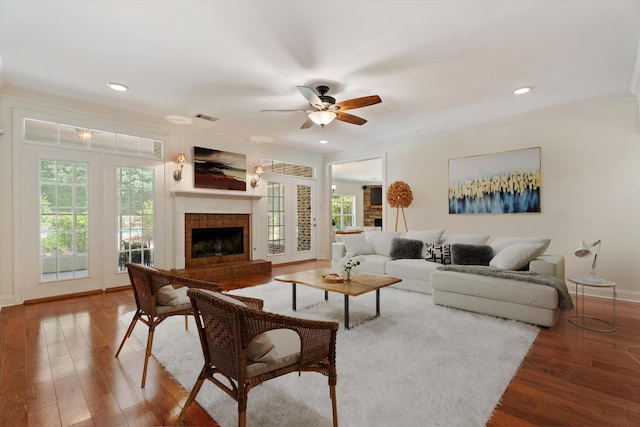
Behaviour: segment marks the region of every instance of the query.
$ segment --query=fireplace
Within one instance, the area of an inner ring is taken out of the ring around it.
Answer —
[[[248,261],[250,257],[250,214],[203,214],[185,213],[185,267],[189,268],[240,261]]]
[[[192,228],[192,258],[204,258],[214,256],[222,256],[239,254],[243,253],[243,227],[216,227],[214,228]]]

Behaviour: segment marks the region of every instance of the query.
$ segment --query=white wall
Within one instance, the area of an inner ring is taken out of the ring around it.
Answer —
[[[411,185],[414,201],[405,211],[409,229],[432,229],[443,228],[448,232],[480,232],[490,234],[491,239],[500,236],[543,236],[551,238],[551,244],[547,252],[565,255],[567,276],[587,274],[590,269],[590,259],[576,258],[573,253],[580,239],[591,242],[601,238],[603,242],[597,268],[597,274],[618,282],[618,298],[640,300],[640,135],[638,131],[638,101],[633,99],[593,103],[522,117],[504,124],[404,146],[398,145],[387,152],[387,183],[402,180]],[[449,159],[532,147],[541,147],[541,214],[450,215],[448,211],[447,186]],[[391,215],[385,217],[386,230],[393,225]]]
[[[13,303],[14,290],[13,289],[13,265],[14,261],[13,254],[13,222],[12,197],[12,189],[13,183],[12,178],[15,172],[12,159],[11,120],[11,110],[7,108],[3,108],[6,103],[0,97],[0,127],[3,131],[0,137],[0,206],[4,206],[0,211],[0,235],[2,242],[0,245],[0,306]]]

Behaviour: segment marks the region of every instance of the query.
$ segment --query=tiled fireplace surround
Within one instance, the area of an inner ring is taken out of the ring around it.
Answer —
[[[262,260],[252,260],[251,251],[252,246],[251,231],[253,203],[247,199],[234,202],[230,200],[212,200],[208,198],[201,199],[189,195],[186,197],[176,196],[175,200],[176,208],[174,212],[174,224],[176,228],[175,240],[176,258],[176,272],[196,279],[214,281],[218,279],[256,273],[271,273],[271,262]],[[192,228],[227,228],[229,227],[243,227],[243,254],[238,254],[195,258],[191,258]]]

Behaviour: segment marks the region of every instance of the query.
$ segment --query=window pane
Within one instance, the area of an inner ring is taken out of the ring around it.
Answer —
[[[30,119],[24,119],[24,141],[30,141],[51,144],[57,144],[58,138],[58,128],[56,123],[42,121]]]
[[[93,134],[91,138],[90,143],[91,147],[103,151],[115,151],[116,147],[116,134],[111,132],[99,131],[93,131]]]
[[[284,183],[268,182],[268,197],[267,201],[268,209],[268,255],[281,254],[285,252],[285,228],[284,195],[285,187]]]
[[[343,196],[345,195],[332,195],[332,224],[336,229],[341,230],[348,227],[352,227],[356,225],[354,216],[355,206],[355,196],[351,195]]]
[[[59,144],[62,146],[72,148],[88,148],[91,132],[91,131],[85,128],[77,128],[64,125],[59,125]]]
[[[264,159],[261,162],[264,171],[276,174],[288,175],[293,176],[312,178],[314,177],[314,168],[310,166],[301,165],[288,163],[274,160]]]
[[[83,257],[88,259],[88,190],[87,175],[88,167],[87,163],[50,160],[40,160],[40,228],[41,280],[48,281],[88,275],[88,262],[76,262],[76,256],[79,252],[84,253]]]
[[[154,191],[154,169],[147,169],[127,167],[118,167],[118,175],[118,226],[118,245],[119,249],[118,270],[123,271],[127,262],[153,266]]]
[[[311,250],[311,235],[312,229],[311,206],[311,187],[306,185],[297,185],[296,191],[297,199],[297,226],[296,230],[297,238],[297,251],[307,251]]]
[[[120,152],[124,152],[128,153],[137,154],[141,152],[140,148],[141,140],[139,137],[117,134],[117,150]]]

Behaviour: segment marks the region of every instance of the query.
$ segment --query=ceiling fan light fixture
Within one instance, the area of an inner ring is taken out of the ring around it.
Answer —
[[[514,94],[519,95],[528,93],[531,89],[530,87],[522,87],[515,90],[514,89]]]
[[[331,111],[314,111],[309,114],[309,117],[315,124],[324,126],[332,122],[336,118],[337,114]]]
[[[116,82],[108,82],[107,85],[109,87],[113,90],[121,92],[127,91],[129,89],[128,86],[122,83]]]

